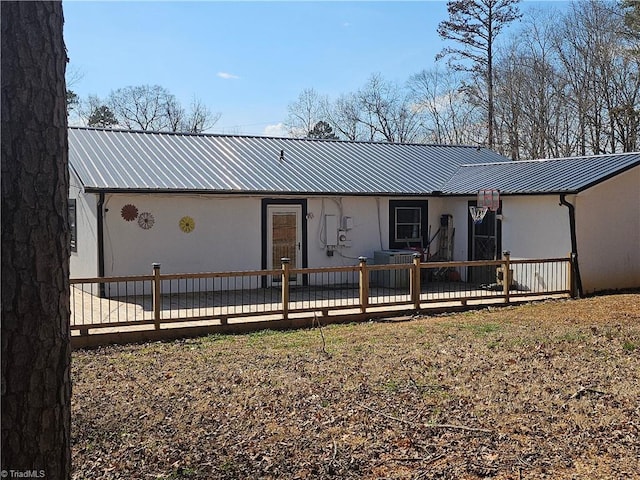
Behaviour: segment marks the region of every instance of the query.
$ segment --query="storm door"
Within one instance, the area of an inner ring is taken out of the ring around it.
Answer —
[[[290,268],[302,268],[302,205],[269,205],[267,209],[267,269],[277,269],[281,267],[281,258],[290,258]],[[290,277],[291,283],[298,282],[299,275]],[[276,282],[280,281],[280,277],[274,276],[272,281]]]
[[[469,215],[469,260],[495,260],[501,258],[501,221],[498,219],[500,211],[496,212],[489,210],[486,214],[481,223],[474,224]],[[470,281],[477,284],[492,284],[496,282],[496,266],[487,266],[483,267],[474,267],[470,269]],[[475,206],[477,201],[471,201],[468,206]]]

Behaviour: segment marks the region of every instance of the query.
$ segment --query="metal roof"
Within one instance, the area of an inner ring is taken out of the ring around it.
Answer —
[[[424,194],[440,190],[460,165],[506,161],[505,157],[487,149],[467,146],[457,146],[316,140],[303,139],[130,131],[70,127],[69,132],[69,163],[87,191],[154,191],[219,193],[228,192],[259,193],[354,194]]]
[[[495,188],[500,190],[501,194],[576,193],[580,192],[627,170],[640,165],[640,152],[615,154],[526,161],[514,161],[461,166],[442,188],[443,194],[471,195],[484,188]]]

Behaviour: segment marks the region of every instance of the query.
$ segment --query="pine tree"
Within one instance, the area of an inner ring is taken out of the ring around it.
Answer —
[[[70,434],[71,385],[70,376],[70,328],[68,192],[69,186],[65,70],[67,58],[63,40],[63,14],[61,1],[3,1],[1,6],[2,132],[2,227],[1,231],[2,259],[2,407],[1,476],[30,472],[51,479],[68,480],[71,471]]]
[[[333,128],[327,122],[323,121],[319,121],[314,125],[313,129],[308,132],[307,138],[318,139],[337,140],[340,138],[333,132]]]
[[[88,120],[87,125],[92,127],[96,127],[107,128],[118,125],[118,120],[108,106],[102,105],[103,106],[96,107],[91,114]]]
[[[493,149],[494,141],[494,82],[493,67],[495,39],[504,27],[521,17],[517,5],[520,0],[450,0],[447,4],[449,19],[441,22],[438,27],[438,34],[444,39],[461,44],[459,48],[445,48],[435,59],[451,56],[456,60],[464,63],[452,63],[453,67],[459,70],[468,71],[481,77],[486,86],[486,93],[488,140],[488,147]]]

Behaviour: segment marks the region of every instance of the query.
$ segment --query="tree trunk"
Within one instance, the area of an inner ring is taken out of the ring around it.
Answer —
[[[0,3],[2,42],[1,52],[2,86],[1,102],[2,246],[2,341],[1,390],[2,402],[1,425],[2,445],[1,460],[3,477],[34,476],[55,479],[70,479],[70,409],[69,258],[67,136],[65,69],[67,61],[63,39],[62,2],[4,2]]]

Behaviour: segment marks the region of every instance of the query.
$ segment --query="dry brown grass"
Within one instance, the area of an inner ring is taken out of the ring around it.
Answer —
[[[253,479],[339,478],[378,479],[475,479],[489,477],[497,479],[640,479],[640,294],[635,293],[494,309],[401,322],[380,322],[324,327],[325,350],[319,330],[264,332],[248,335],[218,336],[165,343],[112,347],[73,353],[73,456],[76,479],[147,478]]]

